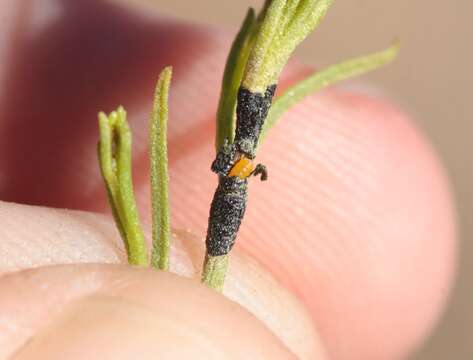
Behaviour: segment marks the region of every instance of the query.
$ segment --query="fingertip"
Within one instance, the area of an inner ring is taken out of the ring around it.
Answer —
[[[0,357],[6,357],[30,339],[36,339],[36,333],[61,314],[64,308],[75,302],[92,297],[113,297],[150,306],[168,299],[173,305],[163,305],[172,319],[171,307],[178,313],[178,303],[185,307],[188,302],[194,306],[190,312],[198,312],[203,317],[215,317],[212,300],[207,305],[205,295],[198,304],[194,297],[199,297],[200,292],[193,294],[191,288],[183,292],[176,287],[183,286],[203,288],[198,283],[204,255],[204,242],[187,231],[173,232],[172,245],[170,255],[171,271],[193,280],[189,282],[175,280],[178,284],[173,288],[168,274],[125,266],[112,266],[89,264],[97,262],[125,262],[123,247],[112,221],[102,215],[5,203],[0,203],[2,243],[0,265],[1,276],[0,287],[0,327],[4,326],[4,331],[0,332]],[[323,358],[323,349],[307,312],[293,296],[272,279],[269,274],[248,258],[234,253],[231,261],[224,294],[256,321],[300,359]],[[39,348],[33,347],[34,351],[46,351],[54,337],[47,336]],[[104,317],[104,328],[109,328],[117,315],[112,312]],[[73,319],[80,317],[79,310],[75,307]],[[72,335],[82,338],[78,327]],[[66,266],[44,267],[52,264],[71,264]],[[69,316],[61,326],[65,326],[73,320]],[[64,346],[72,345],[73,337],[67,340]],[[163,276],[170,289],[160,283]],[[122,327],[127,327],[125,316]],[[98,337],[102,330],[97,326]],[[103,351],[114,350],[105,347]],[[210,291],[214,298],[217,293]],[[150,324],[145,322],[143,329]],[[162,295],[166,290],[168,297]]]
[[[443,308],[451,286],[455,267],[455,217],[449,188],[445,173],[430,145],[412,125],[410,118],[384,100],[349,90],[333,89],[311,97],[295,107],[273,131],[264,147],[266,162],[272,174],[272,182],[251,194],[254,205],[249,207],[247,216],[252,219],[245,229],[243,247],[275,273],[277,278],[300,295],[311,310],[331,354],[343,358],[355,353],[364,358],[400,357],[413,350],[431,330]]]
[[[22,359],[50,359],[117,358],[128,359],[135,358],[137,353],[141,359],[212,358],[262,358],[289,359],[295,357],[265,326],[240,307],[197,283],[167,273],[138,270],[108,269],[96,267],[95,272],[100,286],[92,293],[85,297],[77,298],[62,305],[62,309],[38,330],[21,348],[16,351],[15,358]],[[87,269],[75,271],[74,278],[87,276]],[[155,287],[159,283],[159,290]]]

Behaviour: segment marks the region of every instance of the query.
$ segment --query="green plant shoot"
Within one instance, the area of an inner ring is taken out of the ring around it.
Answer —
[[[217,113],[216,138],[216,150],[220,149],[226,139],[232,142],[235,131],[235,113],[237,93],[243,76],[243,72],[251,49],[252,41],[252,35],[256,26],[256,19],[254,10],[250,8],[240,29],[232,45],[226,64],[222,82],[221,93]]]
[[[279,120],[284,113],[291,107],[313,93],[338,82],[375,70],[393,61],[399,53],[400,43],[397,39],[391,46],[382,51],[342,62],[338,64],[330,66],[315,73],[291,87],[275,100],[272,105],[260,136],[259,145],[265,140],[268,132]]]
[[[168,168],[167,145],[168,102],[170,82],[172,75],[172,67],[166,67],[160,74],[156,87],[151,116],[150,135],[150,160],[151,182],[152,224],[152,247],[151,266],[163,270],[168,270],[169,266],[169,256],[171,229],[170,222],[170,212],[168,188],[169,184]]]
[[[120,106],[117,110],[112,112],[108,116],[102,112],[98,114],[99,120],[100,140],[98,146],[98,155],[101,172],[106,185],[108,195],[115,221],[125,244],[129,263],[133,265],[146,266],[148,262],[144,235],[141,226],[134,196],[133,189],[131,165],[132,157],[132,136],[126,118],[126,111]]]

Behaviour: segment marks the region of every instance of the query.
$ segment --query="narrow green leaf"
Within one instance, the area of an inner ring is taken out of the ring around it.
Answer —
[[[261,9],[258,15],[256,20],[258,23],[262,23],[263,20],[266,15],[266,13],[273,0],[266,0]]]
[[[108,199],[116,225],[123,240],[126,248],[127,254],[129,254],[128,243],[120,215],[118,200],[118,183],[116,173],[115,161],[113,158],[113,128],[114,124],[112,125],[107,115],[102,112],[98,114],[99,120],[100,141],[98,145],[98,156],[101,173],[105,183]]]
[[[334,65],[327,67],[327,68],[317,72],[288,89],[284,94],[277,98],[274,101],[262,130],[259,142],[260,146],[267,135],[268,131],[275,125],[284,112],[307,96],[321,89],[337,82],[369,72],[389,63],[395,59],[398,53],[400,45],[397,39],[390,47],[382,51],[353,59]]]
[[[101,111],[98,116],[99,120],[99,129],[100,139],[98,148],[99,150],[99,159],[101,164],[101,168],[102,174],[106,181],[111,184],[113,190],[116,190],[114,165],[113,167],[112,151],[113,133],[112,126],[106,114]]]
[[[288,25],[284,36],[281,40],[280,48],[280,52],[290,55],[294,51],[295,47],[301,43],[304,39],[318,27],[332,5],[334,0],[302,0]]]
[[[305,0],[288,0],[286,4],[286,6],[283,12],[283,15],[279,24],[278,28],[280,34],[284,34],[286,32],[288,24],[290,24],[291,23],[298,8],[304,1]]]
[[[232,143],[235,130],[235,110],[238,90],[243,76],[244,71],[253,42],[252,39],[256,23],[255,12],[250,8],[240,29],[233,43],[229,54],[227,60],[224,72],[218,109],[217,114],[216,139],[216,148],[218,152],[226,138]]]
[[[291,19],[285,28],[283,33],[274,39],[264,61],[263,68],[269,69],[267,83],[276,83],[283,68],[296,48],[320,23],[326,14],[334,0],[301,0],[296,9],[292,9]]]
[[[119,210],[122,216],[121,219],[126,234],[129,251],[129,263],[133,265],[139,265],[143,266],[147,265],[147,255],[145,237],[140,222],[133,189],[132,172],[132,136],[126,118],[126,113],[123,107],[119,107],[116,112],[111,113],[110,118],[116,117],[116,169],[119,192]]]
[[[110,204],[115,221],[126,247],[129,263],[135,265],[147,265],[147,259],[145,239],[141,227],[134,197],[131,173],[131,134],[126,119],[126,113],[122,107],[119,107],[117,111],[112,112],[108,117],[103,113],[99,113],[99,121],[100,141],[98,147],[98,153],[100,169],[105,182],[108,196]]]
[[[315,30],[325,16],[328,10],[333,4],[334,0],[301,0],[298,7],[295,12],[290,23],[287,25],[287,34],[293,34],[290,36],[295,36],[295,35],[304,37]]]
[[[166,67],[161,73],[158,80],[155,92],[151,117],[150,132],[150,150],[151,184],[152,222],[152,249],[151,266],[163,270],[168,270],[169,266],[169,254],[171,230],[170,219],[170,211],[168,185],[169,184],[168,167],[167,142],[168,104],[169,90],[172,74],[172,67]]]
[[[267,9],[264,9],[264,18],[258,31],[255,41],[255,43],[250,53],[242,81],[242,85],[246,88],[254,92],[262,92],[266,90],[267,85],[267,78],[268,74],[267,69],[263,67],[266,55],[269,50],[274,37],[279,32],[279,24],[284,13],[287,0],[274,0],[266,4]]]

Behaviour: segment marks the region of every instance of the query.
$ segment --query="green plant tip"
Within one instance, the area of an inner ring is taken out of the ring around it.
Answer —
[[[297,46],[318,26],[332,4],[334,0],[273,0],[267,4],[267,8],[252,50],[249,57],[242,82],[243,87],[253,92],[263,93],[268,87],[277,83],[280,73]]]
[[[203,268],[202,279],[202,283],[206,285],[210,288],[220,292],[223,290],[224,283],[228,267],[229,257],[228,255],[216,256],[210,256],[206,255],[204,262]]]
[[[259,146],[263,143],[269,131],[279,120],[284,112],[308,96],[324,88],[344,80],[348,79],[370,72],[388,64],[395,60],[400,50],[400,41],[396,38],[391,46],[384,50],[364,56],[352,59],[330,66],[315,73],[286,90],[280,97],[276,98],[269,112],[268,117],[263,127],[259,141]]]
[[[254,39],[254,34],[257,23],[254,10],[250,8],[240,29],[232,45],[227,61],[224,72],[219,103],[217,113],[216,140],[216,150],[218,151],[222,146],[225,140],[233,142],[235,127],[235,111],[237,100],[237,93],[240,86],[243,74]]]
[[[152,225],[152,247],[151,266],[163,270],[168,270],[169,266],[169,255],[171,230],[170,221],[170,210],[168,189],[169,185],[168,166],[167,143],[168,102],[169,94],[169,90],[172,74],[172,67],[166,67],[160,74],[156,87],[151,116],[150,129],[150,158],[151,180]]]
[[[147,254],[145,240],[139,219],[133,188],[131,168],[132,156],[132,142],[131,133],[126,118],[126,113],[122,106],[108,115],[101,112],[98,116],[99,120],[99,124],[100,140],[98,146],[98,153],[100,169],[105,183],[108,196],[113,215],[118,229],[126,247],[129,264],[143,266],[147,265]]]

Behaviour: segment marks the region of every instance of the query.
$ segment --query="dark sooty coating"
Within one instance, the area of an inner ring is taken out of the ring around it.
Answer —
[[[227,254],[232,248],[246,208],[247,198],[247,179],[243,180],[237,177],[219,176],[219,184],[214,196],[211,206],[209,220],[206,242],[208,255],[213,256],[219,256]]]
[[[237,124],[235,138],[235,143],[239,151],[247,155],[250,159],[254,158],[261,130],[268,113],[276,87],[276,85],[271,85],[266,90],[264,94],[258,93],[254,93],[242,87],[240,87],[238,94],[236,111],[237,115]]]
[[[211,206],[206,240],[207,254],[212,257],[225,255],[229,253],[234,244],[246,208],[248,179],[227,176],[238,157],[238,153],[245,154],[250,160],[254,158],[261,130],[268,113],[276,87],[275,84],[266,89],[265,93],[254,93],[242,87],[239,88],[237,103],[237,124],[234,144],[229,144],[227,140],[219,151],[211,167],[212,171],[219,175],[219,184],[215,193]],[[261,165],[257,165],[256,174],[261,174],[264,181],[267,176],[266,169]]]

